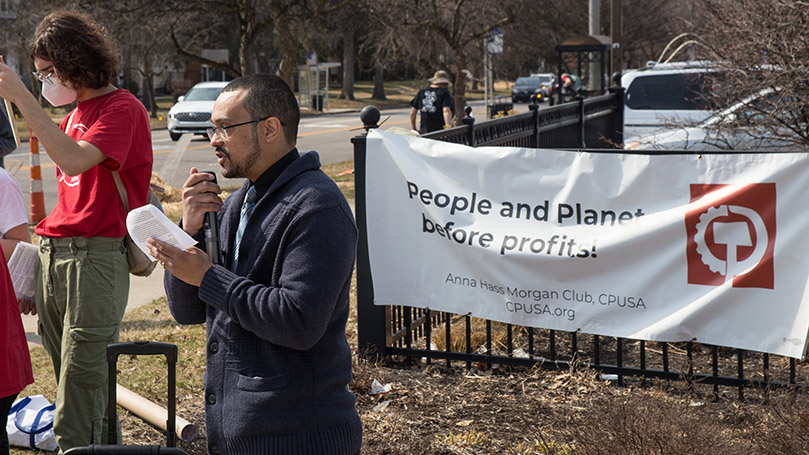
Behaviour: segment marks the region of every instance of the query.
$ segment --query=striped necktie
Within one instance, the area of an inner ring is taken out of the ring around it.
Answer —
[[[255,186],[251,186],[248,190],[245,197],[241,210],[240,220],[233,246],[234,255],[233,264],[233,270],[236,270],[238,262],[240,242],[246,226],[247,221],[254,209],[258,198],[258,195]]]

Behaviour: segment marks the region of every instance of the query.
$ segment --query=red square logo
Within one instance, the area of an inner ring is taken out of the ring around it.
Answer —
[[[719,286],[731,279],[733,287],[774,289],[774,274],[773,255],[776,237],[776,188],[774,182],[748,185],[690,184],[691,202],[685,218],[687,241],[687,278],[689,284]]]

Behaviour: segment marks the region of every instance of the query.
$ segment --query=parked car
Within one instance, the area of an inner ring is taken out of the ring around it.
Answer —
[[[626,71],[621,78],[621,84],[625,89],[624,128],[624,138],[637,140],[645,135],[658,133],[662,130],[686,126],[693,126],[715,113],[717,109],[713,99],[719,88],[711,85],[706,77],[707,73],[716,71],[716,66],[712,62],[700,61],[655,64],[651,63],[646,68]]]
[[[657,134],[650,134],[629,144],[624,148],[631,150],[680,150],[703,151],[740,150],[766,151],[785,150],[796,150],[807,151],[805,147],[800,147],[793,141],[788,140],[789,133],[785,130],[781,132],[762,128],[756,121],[759,116],[768,115],[767,108],[773,105],[765,99],[775,100],[778,95],[773,89],[764,89],[711,116],[696,126],[678,128]]]
[[[210,119],[214,102],[228,82],[202,82],[195,85],[183,96],[179,97],[177,103],[172,106],[169,111],[167,124],[170,136],[173,141],[177,141],[183,133],[193,133],[199,135],[206,135],[206,129],[212,126]]]
[[[541,86],[539,77],[518,77],[512,89],[512,102],[514,103],[522,101],[529,102],[531,98],[531,96],[538,92]]]

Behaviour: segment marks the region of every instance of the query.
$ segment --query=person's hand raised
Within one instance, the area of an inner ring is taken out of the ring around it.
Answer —
[[[202,228],[206,212],[217,212],[221,211],[222,201],[218,195],[221,191],[220,187],[213,182],[214,176],[204,172],[200,173],[196,168],[192,168],[189,176],[182,188],[183,196],[182,204],[183,210],[183,229],[190,235],[196,234]]]

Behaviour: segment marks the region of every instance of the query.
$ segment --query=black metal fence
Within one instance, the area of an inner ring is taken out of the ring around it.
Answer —
[[[695,343],[663,343],[549,330],[495,322],[474,317],[405,306],[374,306],[372,279],[368,258],[365,201],[365,136],[353,138],[355,167],[355,206],[359,237],[357,256],[357,294],[358,346],[365,355],[403,356],[434,361],[459,362],[470,368],[474,365],[540,366],[549,369],[568,369],[578,366],[590,367],[613,377],[620,385],[629,380],[661,379],[686,381],[689,387],[711,388],[716,396],[721,385],[737,388],[739,399],[744,399],[744,389],[789,386],[804,388],[809,387],[809,367],[795,359],[743,350]],[[467,115],[462,126],[427,134],[422,137],[474,146],[495,145],[561,149],[614,148],[621,143],[623,119],[623,89],[611,89],[610,93],[600,97],[568,103],[540,110],[533,107],[529,113],[500,118],[478,123]],[[360,114],[367,129],[375,128],[380,115],[371,109]]]
[[[617,148],[622,144],[623,118],[623,88],[611,88],[609,93],[602,96],[586,99],[580,97],[575,101],[546,108],[540,110],[538,105],[532,104],[529,112],[520,114],[497,118],[476,124],[475,119],[468,115],[472,108],[467,107],[467,116],[462,120],[465,125],[457,127],[425,134],[421,137],[472,146],[512,146],[534,148],[578,149],[589,148]]]

